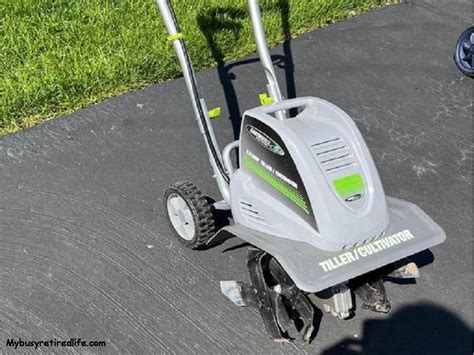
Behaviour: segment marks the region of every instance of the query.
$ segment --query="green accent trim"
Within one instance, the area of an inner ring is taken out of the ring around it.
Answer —
[[[273,98],[268,96],[266,93],[261,93],[263,94],[259,94],[259,98],[261,103],[261,105],[269,105],[274,103],[274,99]]]
[[[221,109],[220,107],[216,107],[209,111],[208,112],[208,116],[210,119],[214,119],[219,117],[221,113]]]
[[[263,180],[281,193],[299,207],[307,214],[310,214],[309,209],[305,200],[297,190],[283,182],[278,178],[257,163],[251,158],[245,155],[243,159],[244,166],[253,172]]]
[[[357,193],[363,193],[365,190],[365,186],[364,181],[362,177],[359,173],[355,173],[357,174],[350,175],[334,180],[333,181],[333,185],[336,191],[340,197],[345,198],[349,196],[353,195]]]
[[[173,35],[168,36],[167,39],[170,42],[172,42],[176,40],[180,40],[185,38],[185,35],[183,33],[179,32]]]

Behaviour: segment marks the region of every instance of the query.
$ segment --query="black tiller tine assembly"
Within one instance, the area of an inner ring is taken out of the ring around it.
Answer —
[[[277,261],[273,258],[271,258],[269,266],[269,270],[273,278],[280,285],[280,292],[287,302],[288,306],[292,309],[290,310],[293,321],[297,321],[297,318],[304,323],[305,327],[303,335],[303,340],[306,342],[310,342],[312,334],[314,330],[314,308],[311,303],[301,290],[296,286],[292,280]]]
[[[302,291],[298,289],[289,276],[272,256],[261,250],[251,248],[248,254],[248,267],[252,283],[256,293],[257,305],[267,330],[271,336],[275,341],[282,342],[293,340],[288,333],[289,328],[300,319],[306,326],[303,335],[303,340],[309,342],[314,329],[313,323],[314,315],[314,309],[309,301]]]

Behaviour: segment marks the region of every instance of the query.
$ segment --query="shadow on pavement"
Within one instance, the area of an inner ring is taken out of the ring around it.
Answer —
[[[335,345],[322,351],[323,355],[345,354],[350,355],[362,354],[367,355],[414,354],[418,355],[427,354],[448,354],[457,355],[473,353],[473,332],[466,323],[453,313],[442,307],[431,303],[422,303],[404,307],[386,319],[374,319],[366,320],[363,324],[363,330],[359,339],[351,338],[345,338]]]
[[[236,41],[242,28],[240,21],[249,21],[247,13],[239,8],[227,6],[229,7],[212,7],[198,15],[197,21],[200,29],[205,37],[214,59],[217,63],[217,69],[220,83],[223,89],[231,123],[233,128],[234,138],[238,140],[240,132],[241,113],[235,89],[232,81],[236,79],[235,73],[231,71],[235,67],[260,61],[259,58],[255,58],[228,63],[225,62],[225,55],[222,51],[217,43],[217,36],[218,32],[225,31],[228,38],[234,38]],[[292,98],[296,97],[296,91],[294,79],[294,68],[291,50],[291,33],[289,21],[289,13],[290,9],[288,0],[279,0],[275,6],[261,8],[264,11],[279,11],[281,15],[281,19],[283,31],[283,49],[284,55],[276,55],[272,56],[272,60],[277,67],[284,69],[287,89],[287,97]]]

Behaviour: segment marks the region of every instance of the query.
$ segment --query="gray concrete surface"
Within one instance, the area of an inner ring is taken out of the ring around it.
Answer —
[[[354,318],[344,322],[324,315],[315,341],[310,345],[278,345],[269,340],[256,310],[235,308],[219,291],[220,279],[248,279],[245,263],[245,249],[236,238],[208,251],[188,251],[175,241],[162,209],[162,193],[167,185],[178,180],[193,180],[209,197],[217,194],[182,79],[151,87],[110,100],[23,132],[0,138],[0,353],[13,351],[4,345],[7,338],[38,340],[80,338],[108,341],[104,353],[312,353],[335,354],[472,354],[472,274],[472,81],[458,71],[451,59],[457,35],[472,22],[471,2],[419,1],[386,8],[312,32],[272,51],[275,55],[292,52],[294,71],[287,60],[287,78],[294,76],[295,86],[289,90],[300,96],[313,95],[333,101],[352,115],[371,149],[387,193],[417,203],[447,231],[447,243],[417,257],[425,265],[417,285],[386,284],[393,308],[390,314],[382,316],[358,309]],[[233,81],[241,111],[258,104],[257,94],[264,91],[264,76],[257,62],[233,67]],[[199,73],[198,78],[209,106],[226,105],[216,68]],[[215,126],[221,142],[232,140],[232,127],[225,112]],[[84,348],[40,348],[44,352],[85,352]],[[284,83],[285,71],[279,68],[280,81]]]

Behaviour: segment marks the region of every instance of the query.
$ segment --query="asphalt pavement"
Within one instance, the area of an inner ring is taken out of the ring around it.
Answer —
[[[447,242],[415,257],[422,266],[422,277],[414,284],[385,283],[393,308],[387,316],[357,308],[353,318],[344,322],[325,314],[313,344],[278,345],[269,339],[256,309],[235,307],[220,293],[219,280],[248,280],[245,255],[247,247],[234,238],[206,251],[191,251],[178,244],[167,223],[161,197],[165,188],[174,181],[192,180],[208,197],[219,197],[182,78],[110,99],[75,113],[0,139],[0,354],[13,351],[6,346],[6,339],[40,340],[77,338],[106,341],[106,348],[42,347],[38,351],[64,353],[102,352],[111,353],[206,353],[439,354],[472,354],[473,305],[472,182],[472,80],[459,73],[452,59],[457,36],[473,22],[471,1],[417,1],[388,7],[307,33],[270,51],[279,65],[277,75],[287,96],[317,96],[333,102],[353,116],[374,157],[387,194],[415,202],[446,230]],[[234,139],[235,123],[245,110],[259,104],[257,95],[265,90],[264,73],[253,55],[240,61],[198,73],[199,86],[210,107],[221,106],[224,114],[214,124],[221,145]],[[31,352],[32,348],[22,348],[18,351]]]

